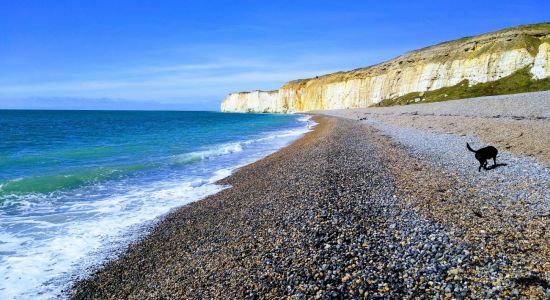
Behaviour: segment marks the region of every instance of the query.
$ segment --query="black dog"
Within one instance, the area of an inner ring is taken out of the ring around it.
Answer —
[[[494,166],[498,165],[497,164],[496,161],[496,157],[498,153],[498,151],[495,147],[491,146],[489,146],[482,148],[478,150],[473,150],[467,142],[467,149],[475,153],[475,158],[479,161],[480,165],[478,171],[481,171],[482,166],[485,170],[488,170],[487,165],[487,160],[492,158],[494,162]]]

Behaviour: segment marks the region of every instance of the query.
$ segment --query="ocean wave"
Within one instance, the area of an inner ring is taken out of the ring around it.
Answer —
[[[7,208],[3,211],[11,214],[9,218],[0,218],[0,253],[5,252],[0,258],[0,299],[23,298],[47,298],[56,296],[76,274],[88,274],[89,271],[139,236],[146,233],[147,226],[173,209],[228,188],[217,183],[238,168],[276,151],[310,130],[311,121],[309,116],[299,116],[297,128],[266,132],[250,137],[246,140],[214,145],[207,148],[174,156],[161,156],[160,161],[145,164],[145,168],[154,168],[151,177],[132,176],[107,182],[102,172],[110,175],[109,171],[103,170],[99,174],[77,173],[66,175],[53,175],[54,184],[45,184],[48,188],[32,186],[49,178],[27,177],[1,183],[0,198],[9,191],[9,203],[19,203],[16,209]],[[201,174],[179,172],[161,173],[165,171],[172,172],[176,164],[185,164],[208,160],[213,159],[200,166]],[[141,167],[129,166],[125,167],[114,167],[116,176],[142,169]],[[66,189],[80,185],[77,189]],[[17,209],[17,214],[12,213]]]
[[[240,152],[243,150],[241,142],[236,143],[232,143],[228,144],[218,145],[210,149],[181,154],[176,156],[173,161],[176,163],[184,163],[182,164],[199,161],[212,158],[234,153]]]
[[[282,130],[269,133],[262,137],[238,142],[222,144],[210,146],[209,149],[181,154],[174,157],[173,162],[182,164],[186,164],[200,161],[237,153],[242,152],[244,147],[253,144],[278,139],[295,137],[311,131],[309,127],[300,128]],[[300,122],[309,122],[309,115],[302,118],[299,118]]]
[[[306,122],[310,120],[311,118],[311,116],[309,115],[300,115],[302,116],[298,118],[297,121],[302,122]]]
[[[310,131],[308,128],[298,128],[300,129],[285,130],[276,132],[268,135],[264,137],[244,142],[245,144],[249,144],[257,142],[261,142],[265,141],[272,140],[279,138],[283,138],[296,137],[296,136],[304,134]]]
[[[76,171],[72,173],[64,174],[57,174],[33,176],[16,178],[0,183],[0,202],[4,198],[10,195],[14,195],[40,193],[44,194],[64,190],[71,189],[95,182],[111,179],[119,178],[131,172],[143,170],[152,167],[142,164],[111,167],[103,167]]]
[[[167,213],[172,209],[218,192],[227,187],[211,184],[220,178],[220,173],[215,173],[211,178],[179,182],[171,181],[155,183],[147,186],[138,187],[126,193],[99,199],[72,204],[61,213],[56,211],[60,207],[51,207],[52,213],[47,213],[42,206],[43,213],[0,220],[0,225],[22,229],[13,233],[0,230],[0,253],[6,255],[0,261],[0,276],[3,280],[0,284],[0,299],[30,298],[48,298],[56,296],[67,282],[69,274],[81,274],[100,263],[103,259],[113,255],[114,251],[144,233],[144,225]],[[41,238],[35,238],[35,234],[40,234]],[[94,260],[87,259],[93,254]]]
[[[153,163],[109,167],[105,166],[98,168],[77,170],[66,174],[56,174],[22,177],[0,182],[0,207],[8,206],[24,199],[27,203],[23,206],[32,206],[33,200],[43,197],[36,197],[32,195],[47,195],[51,197],[54,192],[71,191],[77,188],[93,185],[97,185],[109,180],[123,178],[135,172],[160,167],[166,162],[158,161]],[[243,152],[245,148],[254,146],[255,152],[261,149],[279,148],[280,145],[300,135],[307,133],[315,123],[310,120],[312,116],[300,116],[297,121],[309,125],[306,126],[264,133],[257,138],[229,143],[213,145],[206,149],[172,156],[168,161],[169,164],[189,164]],[[26,196],[21,200],[21,194]]]

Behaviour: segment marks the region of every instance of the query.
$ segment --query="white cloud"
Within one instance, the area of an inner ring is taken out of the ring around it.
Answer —
[[[379,51],[362,52],[358,51],[348,51],[344,53],[322,53],[314,51],[289,56],[281,55],[274,57],[262,56],[257,47],[253,49],[248,47],[234,48],[217,45],[220,51],[214,52],[215,47],[207,47],[209,52],[205,59],[199,62],[145,65],[113,69],[111,65],[106,70],[79,74],[80,80],[61,79],[36,83],[5,84],[0,86],[0,101],[13,97],[94,97],[122,98],[132,100],[148,100],[152,99],[161,101],[197,97],[208,97],[215,101],[221,101],[227,93],[243,90],[262,89],[276,89],[287,81],[300,78],[307,78],[332,72],[364,66],[380,61],[380,56],[386,54]]]

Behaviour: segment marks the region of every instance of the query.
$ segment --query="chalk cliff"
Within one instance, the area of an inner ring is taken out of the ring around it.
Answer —
[[[393,99],[415,92],[428,92],[447,87],[457,86],[467,81],[467,86],[496,81],[511,76],[521,70],[528,69],[532,81],[550,78],[550,23],[542,23],[515,27],[473,37],[464,38],[413,51],[383,63],[374,66],[330,74],[308,79],[295,80],[288,82],[278,90],[230,93],[221,105],[221,110],[228,112],[277,112],[288,113],[315,110],[366,107],[379,103],[384,100]]]

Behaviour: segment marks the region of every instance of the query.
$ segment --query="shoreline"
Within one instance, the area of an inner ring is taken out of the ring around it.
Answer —
[[[307,298],[354,297],[396,297],[428,295],[442,297],[543,296],[549,293],[550,265],[543,263],[549,259],[548,233],[543,230],[549,223],[548,216],[532,219],[533,208],[527,203],[490,197],[457,174],[445,178],[438,167],[409,154],[410,150],[378,129],[345,119],[316,116],[317,127],[288,146],[239,170],[218,183],[231,184],[231,188],[180,208],[169,214],[143,239],[131,245],[121,257],[106,264],[87,279],[76,283],[71,292],[72,299],[168,297],[195,298],[239,298],[295,296]],[[549,207],[543,199],[532,199],[544,207]],[[481,207],[482,211],[472,211],[472,207]]]
[[[86,134],[95,138],[83,142],[79,137],[80,129],[73,128],[67,120],[103,118],[95,113],[68,114],[54,123],[68,131],[58,139],[62,140],[70,133],[78,145],[67,139],[51,153],[32,143],[36,140],[29,135],[26,143],[34,151],[32,156],[37,165],[25,167],[17,163],[29,158],[24,155],[19,158],[13,155],[16,169],[4,164],[4,189],[0,187],[2,207],[2,230],[0,234],[0,272],[4,284],[0,284],[0,299],[34,298],[56,298],[78,278],[82,278],[98,268],[106,261],[114,259],[131,244],[146,235],[148,230],[173,209],[214,194],[225,187],[213,183],[231,174],[232,170],[255,161],[278,150],[307,132],[305,116],[248,116],[196,113],[144,113],[139,115],[147,129],[136,123],[130,129],[125,125],[128,115],[121,112],[114,136],[125,143],[101,147],[111,137],[110,133]],[[5,120],[23,133],[35,119],[51,120],[50,112],[39,112],[37,117],[28,113],[12,115]],[[48,160],[53,167],[41,177],[40,167]],[[52,192],[29,193],[29,189],[49,186]],[[215,121],[211,131],[207,125],[200,126],[203,117]],[[135,140],[135,132],[146,132],[155,139],[141,138]],[[73,152],[73,158],[67,163],[62,158]],[[49,145],[46,138],[37,140],[39,145]],[[16,178],[19,171],[26,175],[20,180]],[[197,123],[197,127],[181,125],[187,123]],[[151,154],[151,160],[144,158],[143,153]],[[9,118],[29,121],[17,123]],[[116,174],[105,179],[101,174]],[[113,166],[113,161],[118,161],[121,166]],[[10,194],[14,187],[21,190]],[[169,121],[175,114],[177,121]],[[8,134],[6,142],[13,141]],[[232,126],[241,132],[232,130],[228,126]],[[81,177],[89,181],[78,182]],[[50,133],[46,129],[44,138]],[[86,128],[96,128],[91,124]],[[78,161],[83,165],[76,167]]]

